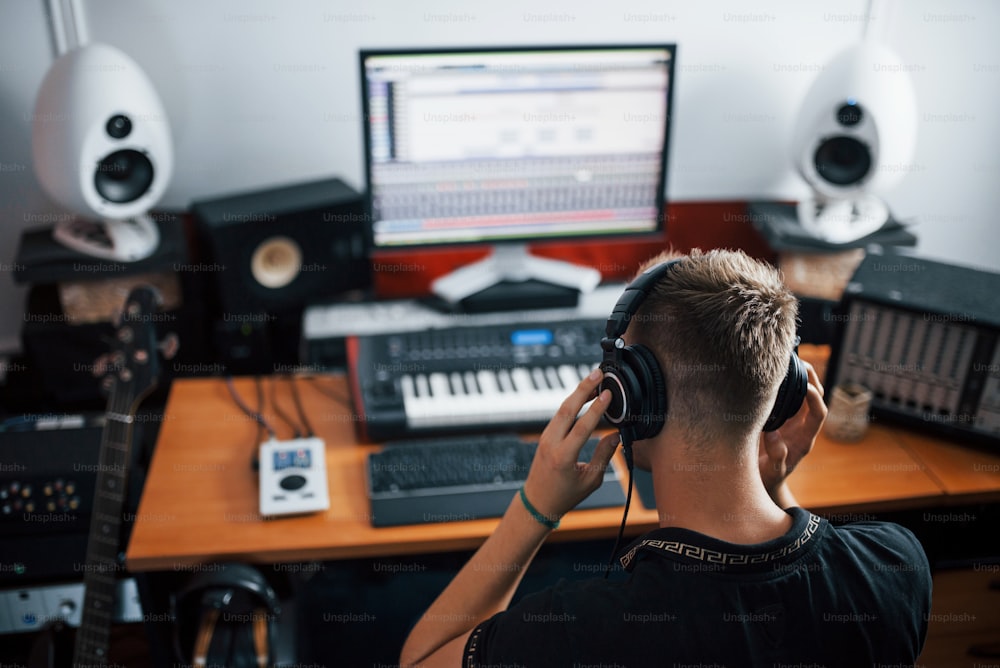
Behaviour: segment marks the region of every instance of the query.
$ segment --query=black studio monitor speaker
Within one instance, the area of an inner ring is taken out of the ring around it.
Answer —
[[[191,206],[201,235],[210,256],[209,274],[214,275],[222,321],[240,323],[299,311],[308,303],[334,299],[349,291],[369,288],[371,284],[368,233],[361,195],[338,179],[328,179],[196,202]]]

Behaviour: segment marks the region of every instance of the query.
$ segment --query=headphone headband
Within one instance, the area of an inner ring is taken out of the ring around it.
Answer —
[[[654,285],[674,266],[682,262],[684,258],[677,258],[652,266],[634,279],[626,288],[613,309],[606,326],[606,338],[613,340],[620,338],[626,331],[630,321]]]

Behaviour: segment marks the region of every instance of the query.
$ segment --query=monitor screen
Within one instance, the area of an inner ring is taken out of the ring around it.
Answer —
[[[386,248],[486,242],[518,242],[648,234],[662,229],[674,55],[674,45],[480,49],[364,50],[361,54],[368,200],[375,248]]]

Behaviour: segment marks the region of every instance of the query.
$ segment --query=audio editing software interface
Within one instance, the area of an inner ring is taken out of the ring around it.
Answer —
[[[669,50],[649,48],[618,51],[565,51],[555,50],[371,55],[364,59],[374,242],[376,247],[609,234],[643,233],[657,230],[658,196],[662,186],[670,64]]]

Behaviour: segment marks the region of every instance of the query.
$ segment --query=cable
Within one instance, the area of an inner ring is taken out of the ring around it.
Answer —
[[[315,433],[313,428],[305,413],[298,390],[295,377],[290,375],[289,380],[293,396],[294,403],[300,419],[305,429],[306,437],[314,437]]]
[[[231,376],[227,376],[226,381],[227,387],[233,400],[242,411],[257,422],[259,426],[265,428],[272,439],[276,439],[276,433],[273,427],[262,414],[264,400],[263,395],[263,391],[259,377],[255,377],[255,381],[258,393],[258,401],[260,408],[258,411],[251,410],[240,397],[237,393]]]
[[[278,402],[276,391],[278,378],[273,376],[270,380],[270,399],[276,413],[282,420],[292,428],[294,438],[298,439],[303,437],[303,431],[298,424],[294,423],[281,408]],[[300,416],[301,418],[301,409],[299,409]]]
[[[628,487],[622,520],[616,540],[603,578],[608,578],[623,537],[633,489],[633,482],[634,464],[631,439],[622,434],[622,440],[623,454],[626,461],[628,476]]]

